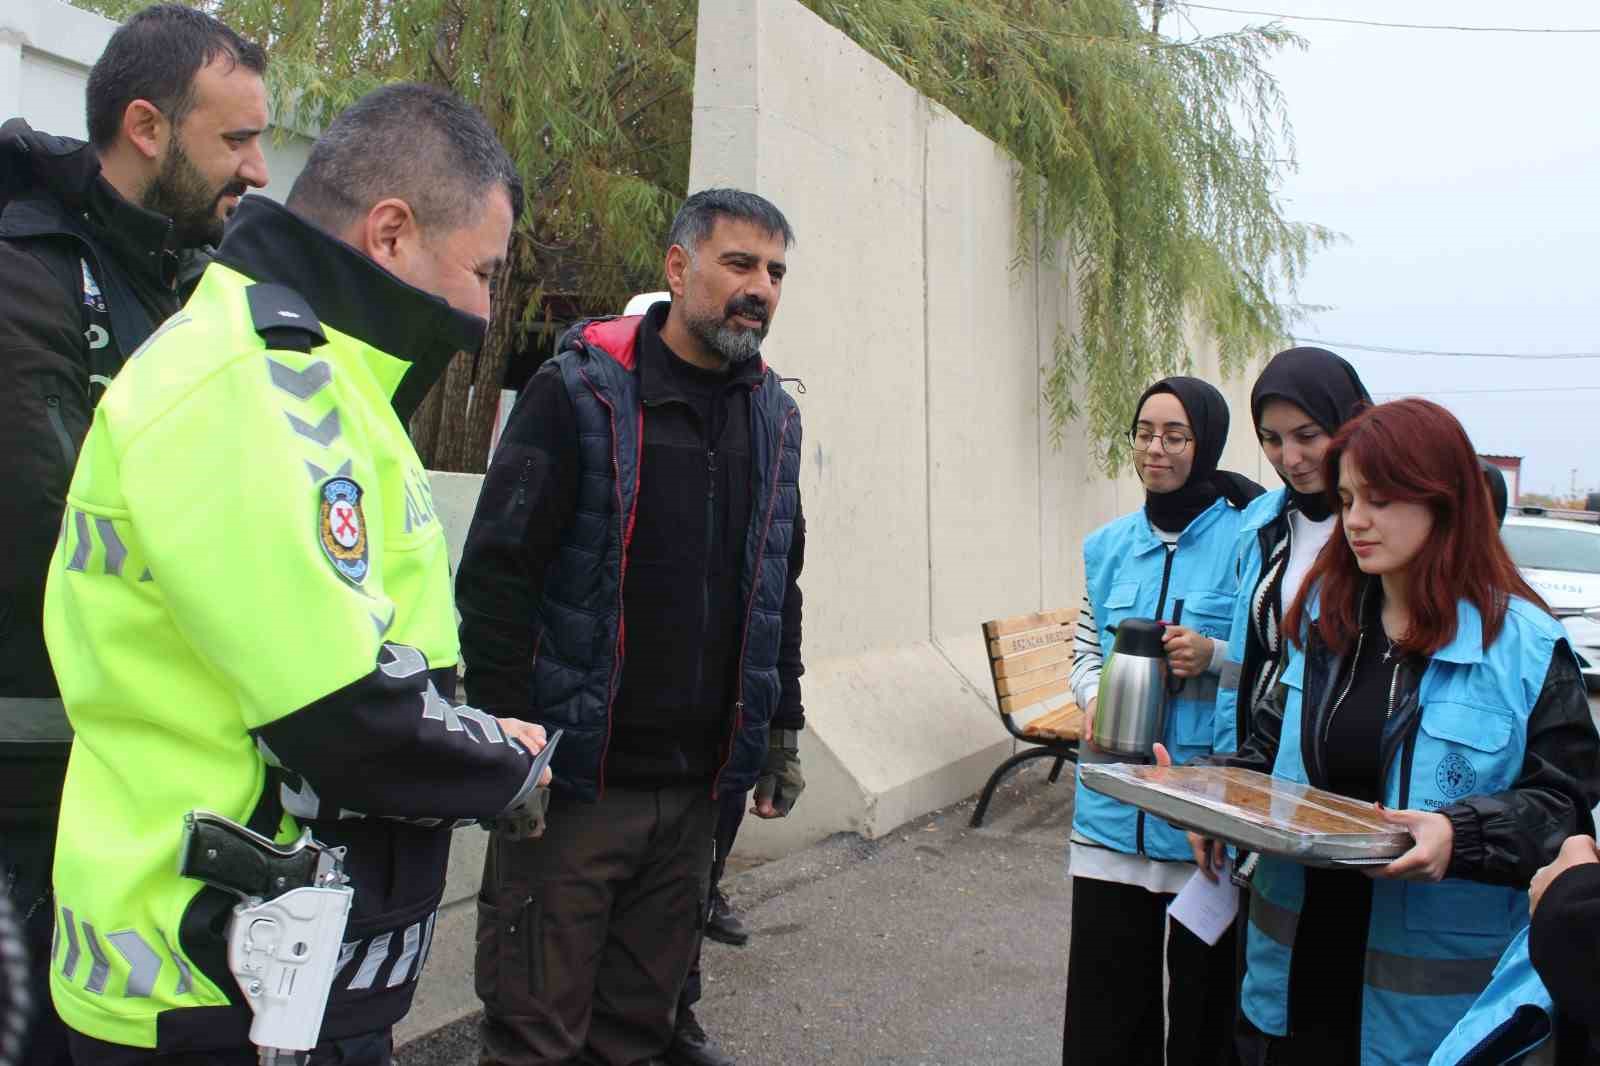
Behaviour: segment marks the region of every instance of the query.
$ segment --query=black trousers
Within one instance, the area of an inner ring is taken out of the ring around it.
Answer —
[[[81,1066],[256,1066],[259,1060],[257,1048],[252,1047],[161,1054],[150,1050],[105,1043],[70,1031],[73,1062]],[[392,1066],[392,1032],[387,1028],[376,1032],[320,1042],[310,1056],[310,1066]]]
[[[750,794],[726,792],[719,796],[715,836],[715,852],[710,875],[708,898],[717,891],[738,832],[746,813]],[[693,962],[679,999],[679,1012],[689,1010],[701,999],[703,992],[701,968],[701,948],[697,946]]]
[[[1179,924],[1167,921],[1166,909],[1173,897],[1133,886],[1074,877],[1062,1066],[1186,1066],[1229,1066],[1232,1061],[1237,992],[1235,934],[1232,930],[1211,948]],[[1168,991],[1163,1011],[1163,970],[1168,978]]]
[[[707,785],[698,784],[653,790],[608,789],[597,803],[584,803],[557,791],[551,797],[544,836],[520,843],[494,833],[486,857],[477,928],[476,990],[485,1005],[480,1066],[553,1066],[575,1062],[633,1066],[662,1053],[672,1041],[679,995],[699,942],[711,860],[715,810]]]
[[[1289,1035],[1281,1038],[1262,1033],[1240,1013],[1238,1036],[1239,1057],[1244,1066],[1358,1066],[1360,1055],[1366,948],[1371,917],[1373,882],[1359,871],[1310,869],[1305,871],[1305,891],[1288,978]]]
[[[33,1007],[20,1062],[25,1066],[68,1066],[72,1061],[68,1049],[68,1031],[53,1008],[49,986],[54,910],[51,880],[58,809],[41,807],[36,817],[31,813],[25,820],[9,821],[0,830],[0,882],[22,925],[28,955],[28,987]]]

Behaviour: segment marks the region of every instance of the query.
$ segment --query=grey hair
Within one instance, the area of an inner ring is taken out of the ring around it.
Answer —
[[[340,232],[385,198],[399,198],[408,204],[425,230],[450,230],[475,223],[481,216],[488,190],[497,186],[506,190],[515,220],[522,213],[523,183],[510,157],[483,115],[454,94],[426,84],[400,83],[373,90],[340,113],[317,140],[285,203],[290,209],[330,231]]]
[[[689,196],[677,212],[669,232],[668,246],[679,245],[693,255],[699,246],[711,233],[718,218],[728,218],[749,222],[771,235],[781,235],[786,249],[794,244],[796,235],[782,212],[772,203],[760,195],[731,188],[714,188],[700,191]]]

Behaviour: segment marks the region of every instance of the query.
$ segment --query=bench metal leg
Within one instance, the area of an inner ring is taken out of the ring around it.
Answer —
[[[1063,766],[1066,760],[1064,756],[1057,756],[1057,757],[1048,778],[1049,783],[1054,784],[1058,782]]]
[[[1056,771],[1052,773],[1051,780],[1054,781],[1059,770],[1062,758],[1056,750],[1045,747],[1032,747],[1015,754],[1000,765],[992,774],[980,795],[979,800],[969,824],[973,828],[980,827],[995,792],[1002,779],[1012,770],[1023,763],[1032,759],[1053,757],[1057,759]]]

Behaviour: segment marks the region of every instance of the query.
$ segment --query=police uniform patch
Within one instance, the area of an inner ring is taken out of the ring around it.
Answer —
[[[80,259],[82,270],[82,287],[84,304],[92,310],[102,313],[107,313],[107,307],[101,290],[89,267],[86,259]]]
[[[357,587],[363,583],[369,572],[368,538],[361,502],[363,491],[355,481],[347,477],[338,476],[327,479],[318,489],[319,508],[318,537],[324,553],[341,577]]]
[[[1441,794],[1450,799],[1455,799],[1471,794],[1476,786],[1476,772],[1469,760],[1459,753],[1451,752],[1441,759],[1436,771],[1436,786]]]

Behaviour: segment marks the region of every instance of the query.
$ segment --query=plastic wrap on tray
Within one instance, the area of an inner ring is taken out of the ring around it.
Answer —
[[[1413,845],[1411,834],[1384,821],[1370,803],[1252,771],[1222,767],[1164,767],[1130,764],[1085,764],[1079,769],[1084,786],[1123,801],[1178,825],[1255,851],[1282,856],[1307,866],[1381,865],[1397,857]]]

